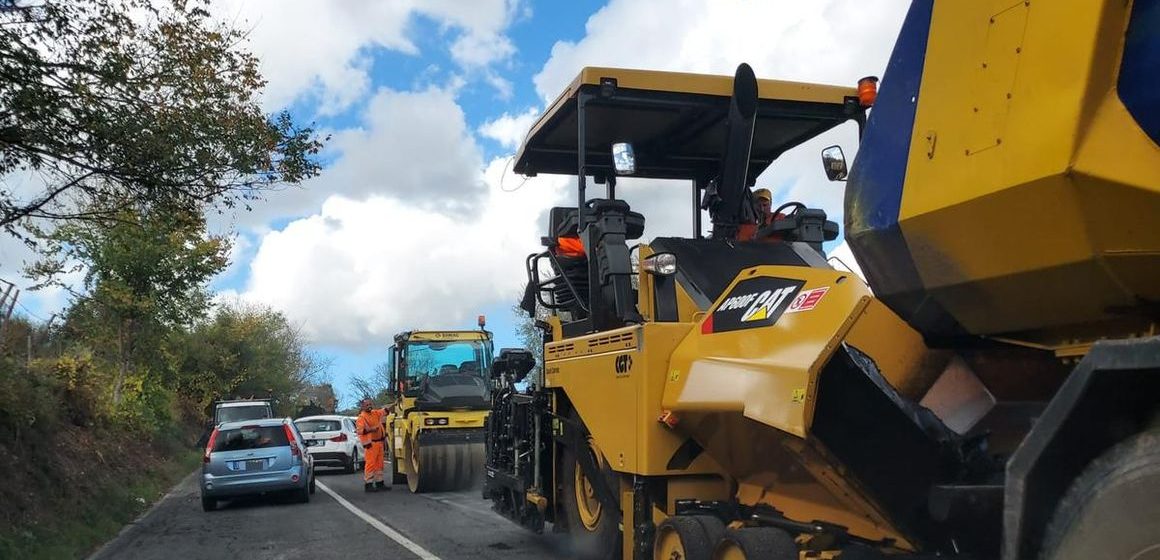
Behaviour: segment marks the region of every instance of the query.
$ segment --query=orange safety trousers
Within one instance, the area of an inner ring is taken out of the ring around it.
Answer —
[[[361,412],[356,421],[356,426],[360,441],[365,450],[364,479],[366,483],[383,482],[385,436],[384,419],[387,413],[382,409],[373,409],[366,412]]]
[[[365,483],[375,483],[383,481],[384,461],[384,450],[385,446],[383,441],[373,441],[365,451],[364,478]]]

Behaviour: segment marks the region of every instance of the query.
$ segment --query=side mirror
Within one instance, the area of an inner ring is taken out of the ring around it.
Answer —
[[[632,144],[624,142],[612,144],[612,154],[615,170],[618,175],[633,175],[635,172],[635,156]]]
[[[492,378],[498,380],[506,376],[510,376],[513,382],[517,383],[523,380],[536,364],[534,356],[528,350],[515,348],[504,348],[493,362],[492,373]]]
[[[845,181],[848,174],[847,166],[843,151],[840,146],[834,145],[824,149],[821,153],[824,168],[828,178],[831,181]]]

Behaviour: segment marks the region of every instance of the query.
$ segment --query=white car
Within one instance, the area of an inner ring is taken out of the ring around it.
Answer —
[[[342,466],[347,473],[352,473],[363,466],[365,459],[364,450],[359,443],[354,421],[348,417],[337,415],[319,415],[300,418],[294,421],[306,442],[308,451],[317,466]]]

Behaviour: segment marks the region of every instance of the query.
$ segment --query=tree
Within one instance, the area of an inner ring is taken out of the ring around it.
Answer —
[[[531,316],[522,306],[522,295],[521,302],[514,305],[512,311],[515,317],[515,325],[516,334],[523,347],[532,353],[535,359],[535,367],[529,374],[528,379],[540,379],[543,365],[543,352],[544,348],[543,341],[544,334],[542,328],[536,324],[545,321],[550,315],[549,311],[536,303],[536,316]]]
[[[322,146],[311,128],[298,128],[286,112],[271,117],[262,113],[257,94],[266,83],[260,75],[256,58],[241,48],[245,33],[215,22],[203,7],[205,0],[43,0],[38,6],[21,6],[12,0],[0,0],[0,176],[21,171],[38,174],[45,184],[35,192],[20,194],[0,189],[0,226],[15,235],[26,218],[83,219],[114,217],[123,207],[146,206],[199,210],[205,205],[246,206],[264,191],[286,183],[296,183],[319,173],[313,157]]]
[[[292,414],[303,401],[313,383],[318,382],[331,363],[310,353],[299,331],[280,313],[265,307],[236,304],[218,307],[211,318],[199,322],[186,332],[173,334],[166,346],[166,353],[175,357],[174,376],[177,391],[201,407],[207,407],[215,398],[272,398],[282,414]]]
[[[205,315],[210,305],[208,281],[227,266],[228,241],[224,237],[207,235],[205,220],[201,214],[178,209],[121,208],[109,212],[115,219],[108,223],[89,221],[67,223],[49,233],[40,232],[46,243],[46,258],[26,268],[26,274],[38,283],[34,288],[52,285],[74,290],[65,279],[72,273],[84,272],[83,293],[73,292],[81,301],[70,310],[70,321],[83,323],[92,331],[100,332],[102,325],[112,325],[119,369],[113,388],[113,404],[120,404],[123,383],[144,337],[159,337],[175,327],[190,325]]]
[[[390,385],[390,374],[388,362],[382,362],[375,365],[371,374],[365,377],[361,376],[351,376],[350,385],[353,389],[357,399],[361,399],[365,397],[370,397],[376,402],[381,403],[385,401],[389,393]]]
[[[338,403],[337,395],[331,383],[327,382],[322,382],[309,385],[304,389],[300,397],[300,404],[296,417],[308,415],[334,414]]]

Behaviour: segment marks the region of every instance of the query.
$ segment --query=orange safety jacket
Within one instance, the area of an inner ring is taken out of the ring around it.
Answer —
[[[385,437],[384,421],[386,414],[385,409],[377,409],[373,408],[369,411],[360,413],[357,418],[356,423],[356,427],[360,442],[364,447],[368,446],[373,442],[382,442]]]
[[[784,234],[778,233],[762,239],[756,239],[756,235],[759,229],[769,226],[777,219],[786,217],[784,213],[779,213],[764,223],[759,225],[754,223],[740,224],[736,239],[739,241],[750,241],[754,240],[768,243],[773,242],[778,242],[784,240]]]

